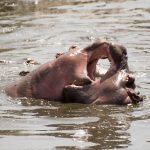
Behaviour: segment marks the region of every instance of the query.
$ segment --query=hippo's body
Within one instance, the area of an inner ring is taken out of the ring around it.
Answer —
[[[78,49],[74,47],[71,47],[69,51],[58,58],[48,62],[47,63],[42,65],[36,69],[29,73],[19,81],[17,81],[14,83],[6,87],[5,90],[8,95],[12,97],[25,97],[40,98],[52,100],[61,101],[63,98],[63,88],[68,85],[72,84],[79,85],[84,85],[89,84],[94,80],[94,76],[93,73],[95,72],[96,64],[95,62],[97,62],[99,58],[104,57],[108,57],[108,49],[109,45],[107,42],[103,42],[99,41],[99,42],[92,44],[89,46],[83,49]]]

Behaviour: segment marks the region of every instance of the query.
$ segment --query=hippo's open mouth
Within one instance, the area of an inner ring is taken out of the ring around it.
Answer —
[[[94,59],[88,62],[87,68],[88,76],[93,80],[95,80],[97,76],[96,77],[97,72],[99,77],[101,76],[101,74],[97,69],[96,71],[97,67],[97,63],[99,59],[108,59],[110,64],[110,67],[108,69],[112,68],[113,66],[112,61],[113,63],[113,60],[107,56],[103,55],[105,56],[102,56],[99,58]],[[104,71],[107,72],[107,70]]]
[[[95,60],[90,61],[87,66],[87,68],[88,76],[93,80],[95,80],[96,76],[95,78],[96,68],[96,67],[98,60],[99,59],[93,59]]]

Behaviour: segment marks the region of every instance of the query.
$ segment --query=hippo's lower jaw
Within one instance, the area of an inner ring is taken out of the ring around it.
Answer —
[[[126,85],[127,83],[134,84],[135,79],[134,78],[132,75],[128,74],[125,70],[120,70],[122,71],[119,71],[114,75],[108,79],[101,83],[100,80],[96,80],[96,81],[89,85],[81,86],[70,85],[65,87],[63,93],[64,91],[64,102],[69,103],[67,102],[80,103],[91,104],[89,103],[100,105],[109,105],[107,104],[113,105],[111,104],[121,105],[136,104],[142,101],[143,101],[143,97],[138,94],[140,93],[136,93],[134,89],[127,86]]]

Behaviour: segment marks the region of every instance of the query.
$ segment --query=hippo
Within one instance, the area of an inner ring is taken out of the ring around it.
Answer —
[[[66,54],[61,55],[56,59],[50,61],[40,66],[36,69],[32,71],[18,81],[6,87],[5,90],[6,94],[12,97],[25,97],[43,99],[48,99],[54,101],[61,101],[63,98],[63,89],[65,86],[73,84],[79,86],[86,85],[91,83],[95,80],[94,75],[97,61],[101,58],[108,58],[109,56],[109,47],[110,43],[105,40],[99,40],[88,46],[82,49],[77,48],[75,47],[71,47],[68,52],[64,53]]]
[[[128,62],[127,49],[122,45],[118,44],[110,43],[109,48],[109,56],[110,66],[107,72],[102,76],[101,77],[101,81],[100,81],[101,83],[112,76],[113,75],[119,71],[117,70],[120,70],[125,69],[127,73],[128,72],[129,73],[130,72],[128,64]]]
[[[115,44],[110,44],[109,49],[109,59],[111,64],[110,67],[106,73],[98,79],[91,84],[89,85],[79,86],[73,85],[69,85],[65,87],[63,92],[64,96],[63,102],[68,102],[83,103],[88,104],[92,103],[97,104],[118,104],[123,105],[133,103],[137,103],[143,100],[144,99],[140,96],[134,91],[135,87],[135,79],[133,75],[130,72],[127,59],[128,59],[127,55],[127,51],[125,47],[121,45]]]
[[[127,54],[127,50],[123,45],[117,44],[116,44],[109,42],[109,44],[108,57],[101,57],[101,59],[109,58],[108,59],[110,63],[110,66],[106,73],[105,72],[105,76],[103,76],[104,68],[102,72],[101,69],[103,69],[98,67],[99,66],[96,66],[98,60],[97,58],[97,61],[93,62],[88,69],[89,69],[93,70],[89,72],[92,74],[90,75],[92,79],[101,78],[101,82],[102,82],[113,75],[114,74],[120,69],[126,69],[127,72],[131,72],[129,70],[127,59],[128,60]],[[69,51],[76,51],[77,46],[74,45],[69,48]],[[58,53],[54,56],[57,58],[58,58],[66,53]],[[100,68],[98,70],[97,67]]]
[[[124,70],[119,70],[119,71],[106,80],[101,83],[99,79],[92,83],[93,84],[83,86],[69,85],[64,88],[64,101],[62,101],[66,103],[70,102],[73,103],[96,104],[100,105],[105,104],[116,104],[120,105],[135,104],[143,100],[143,98],[131,88],[134,83],[134,77],[128,73]]]

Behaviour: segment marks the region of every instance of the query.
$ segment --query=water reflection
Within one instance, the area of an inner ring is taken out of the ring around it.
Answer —
[[[41,100],[33,100],[33,99],[25,101],[25,99],[20,101],[16,101],[16,105],[18,102],[18,107],[17,105],[13,108],[14,104],[8,107],[3,107],[1,115],[1,120],[2,122],[0,126],[1,128],[0,133],[1,137],[9,139],[12,135],[17,137],[36,136],[36,137],[41,136],[53,137],[57,138],[70,139],[74,142],[69,144],[65,142],[63,145],[58,146],[59,144],[55,147],[64,148],[70,146],[74,146],[79,148],[86,147],[91,147],[91,146],[95,149],[100,148],[105,149],[122,148],[127,147],[130,143],[130,133],[128,133],[128,129],[130,128],[132,108],[111,106],[97,106],[93,105],[93,106],[77,104],[67,104],[53,103]],[[49,142],[52,143],[51,139]],[[76,143],[75,145],[72,143]]]

